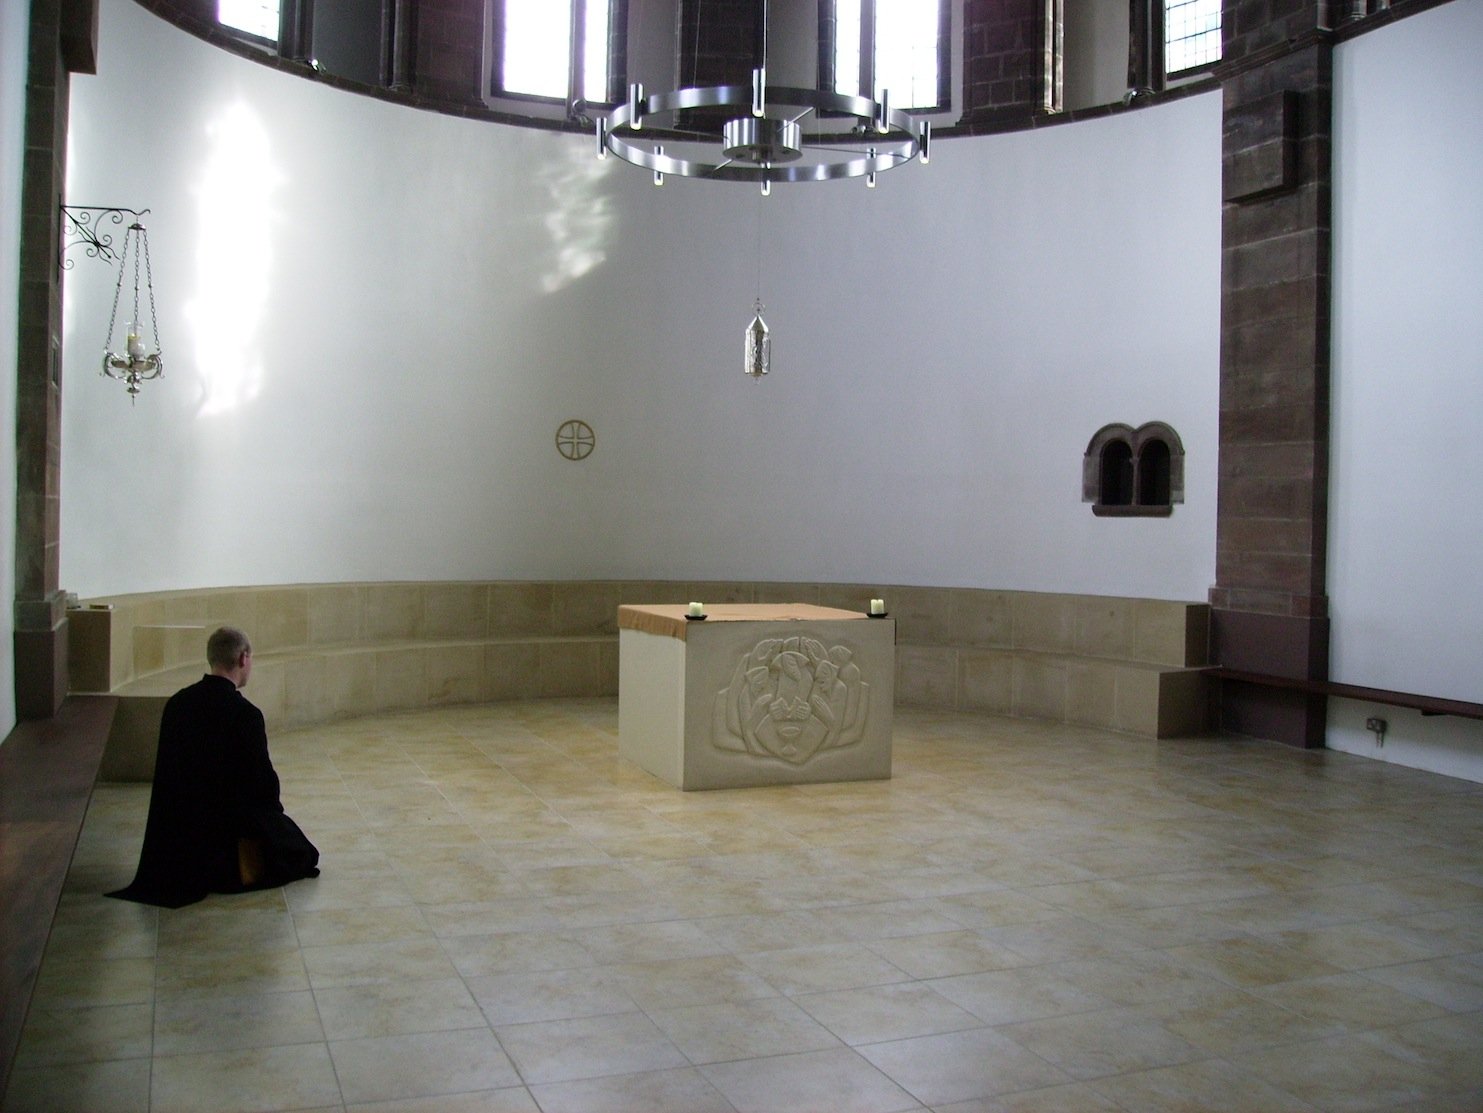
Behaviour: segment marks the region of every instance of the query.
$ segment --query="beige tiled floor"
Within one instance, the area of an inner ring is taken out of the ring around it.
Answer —
[[[929,1108],[944,1113],[1268,1113],[1380,1110],[1438,1113],[1483,1111],[1483,787],[1342,755],[1210,739],[1157,743],[1067,727],[970,715],[899,712],[893,781],[682,794],[618,760],[613,700],[509,704],[393,716],[276,735],[272,743],[290,811],[323,849],[324,876],[279,890],[162,912],[98,896],[132,876],[148,788],[101,785],[93,800],[17,1060],[6,1111],[238,1110],[865,1113]]]

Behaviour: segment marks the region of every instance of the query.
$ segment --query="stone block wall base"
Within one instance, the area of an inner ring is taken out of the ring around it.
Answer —
[[[1326,697],[1293,690],[1280,689],[1226,680],[1219,683],[1218,706],[1218,722],[1221,730],[1304,748],[1321,748],[1325,745]]]
[[[23,721],[52,718],[61,707],[68,691],[67,623],[65,619],[49,630],[16,630],[14,635],[16,715]]]
[[[1211,610],[1211,659],[1225,668],[1279,678],[1299,680],[1323,680],[1327,678],[1330,621],[1326,617],[1264,614],[1217,608]],[[1307,748],[1325,745],[1326,697],[1298,691],[1224,680],[1217,689],[1217,725],[1223,730]]]

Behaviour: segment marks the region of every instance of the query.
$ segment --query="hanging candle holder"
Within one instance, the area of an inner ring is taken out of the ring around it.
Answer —
[[[770,330],[762,316],[763,306],[759,297],[754,303],[754,317],[746,329],[745,342],[745,357],[744,372],[756,381],[768,373],[770,365]]]
[[[147,231],[140,223],[135,222],[126,230],[120,254],[120,270],[111,312],[102,365],[103,375],[125,382],[132,403],[139,393],[139,383],[161,377],[163,366],[157,323]],[[132,315],[126,326],[121,353],[114,348],[115,325],[122,288],[128,267],[131,245],[133,249],[133,292]],[[147,335],[140,313],[140,283],[141,257],[148,296],[149,327]]]

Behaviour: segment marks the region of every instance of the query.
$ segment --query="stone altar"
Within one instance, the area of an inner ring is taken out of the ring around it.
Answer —
[[[619,607],[619,754],[674,786],[687,790],[890,778],[896,627],[891,618],[805,604],[719,604],[708,607],[705,620],[687,619],[685,605],[624,605]]]

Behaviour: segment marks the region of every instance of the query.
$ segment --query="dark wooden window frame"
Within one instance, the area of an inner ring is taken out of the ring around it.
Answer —
[[[951,107],[951,9],[949,0],[938,0],[938,85],[935,105],[907,108],[908,112],[926,114],[948,111]],[[818,17],[819,35],[818,88],[828,91],[834,90],[836,73],[835,59],[838,30],[834,0],[819,0]],[[860,53],[861,63],[861,89],[856,91],[861,95],[873,98],[875,65],[874,32],[875,0],[862,0]]]
[[[595,102],[584,97],[582,85],[586,24],[585,16],[588,4],[603,0],[571,0],[573,30],[568,57],[567,90],[564,99],[506,90],[503,85],[502,67],[505,20],[505,0],[488,0],[490,22],[488,80],[488,95],[501,100],[532,103],[566,103],[574,115],[579,115],[585,106],[594,105],[605,108],[616,104],[623,98],[626,81],[628,0],[610,0],[610,19],[607,86],[603,101]]]

